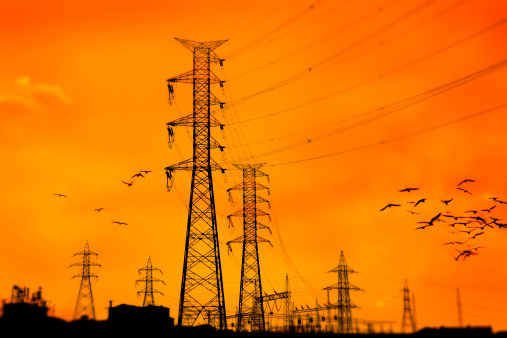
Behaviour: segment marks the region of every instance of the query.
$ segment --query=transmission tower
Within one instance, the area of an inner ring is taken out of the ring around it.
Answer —
[[[264,164],[234,164],[235,167],[243,171],[243,182],[238,184],[227,190],[230,195],[230,200],[232,201],[231,190],[243,190],[243,208],[228,216],[230,222],[232,222],[231,217],[243,217],[243,235],[226,243],[230,247],[230,243],[242,243],[243,246],[238,321],[237,331],[245,331],[250,321],[252,332],[265,331],[265,324],[259,256],[258,247],[258,243],[269,241],[257,235],[257,231],[261,229],[270,229],[256,220],[258,216],[269,216],[269,214],[257,208],[257,203],[270,202],[257,194],[257,190],[269,189],[256,181],[257,177],[268,176],[265,173],[259,170]]]
[[[286,275],[285,288],[285,292],[287,292],[288,297],[284,299],[284,325],[286,332],[292,332],[293,330],[293,320],[291,304],[292,305],[290,286],[288,275],[287,273]]]
[[[175,39],[192,52],[193,56],[193,70],[167,80],[171,99],[174,94],[172,83],[176,82],[193,83],[193,113],[171,122],[167,123],[170,139],[174,134],[172,128],[176,126],[193,127],[193,158],[165,168],[169,190],[174,170],[183,170],[192,171],[192,179],[189,205],[184,258],[178,318],[178,326],[192,326],[203,322],[218,329],[226,329],[226,315],[216,215],[212,179],[212,170],[224,170],[211,158],[210,149],[215,148],[224,149],[210,136],[210,127],[218,126],[223,127],[211,114],[210,109],[211,104],[221,104],[210,91],[210,84],[223,83],[210,71],[210,64],[223,61],[212,51],[227,41],[198,42],[180,39]]]
[[[354,270],[347,265],[344,254],[342,249],[338,266],[330,271],[328,272],[334,272],[338,274],[338,280],[337,284],[325,288],[324,290],[336,289],[338,292],[338,301],[337,306],[338,316],[338,333],[352,333],[352,320],[351,309],[357,307],[350,299],[350,291],[362,290],[348,281],[348,275],[355,272]]]
[[[415,321],[411,310],[410,297],[410,293],[407,280],[405,280],[405,283],[403,291],[404,295],[404,307],[402,320],[401,329],[402,333],[406,332],[405,331],[405,326],[408,326],[412,328],[412,332],[416,331]],[[408,323],[410,320],[410,324]]]
[[[91,283],[91,278],[98,278],[98,276],[91,273],[91,266],[99,266],[101,265],[91,261],[90,258],[93,255],[97,256],[98,254],[90,251],[87,240],[84,251],[74,254],[73,257],[80,255],[82,256],[82,261],[71,265],[70,267],[74,266],[78,266],[82,267],[81,273],[74,276],[71,278],[81,277],[81,282],[74,315],[74,320],[83,318],[91,319],[95,319],[95,314]]]
[[[458,287],[457,290],[457,300],[458,318],[458,325],[459,327],[463,327],[462,312],[461,306],[461,302],[460,291]]]
[[[163,274],[162,270],[152,267],[151,257],[150,255],[146,266],[138,270],[139,275],[140,274],[145,271],[145,278],[136,280],[136,286],[140,282],[145,282],[145,288],[137,292],[137,294],[144,294],[143,308],[150,305],[155,307],[154,293],[159,293],[163,295],[163,293],[157,290],[154,290],[153,285],[154,282],[162,282],[165,286],[165,282],[159,279],[153,277],[153,271],[159,271]]]

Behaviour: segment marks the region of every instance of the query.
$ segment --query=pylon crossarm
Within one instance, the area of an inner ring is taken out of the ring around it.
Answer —
[[[171,78],[167,79],[167,82],[168,84],[176,82],[189,83],[193,83],[194,79],[194,74],[193,70],[191,70]]]
[[[244,213],[244,209],[242,209],[244,208],[240,209],[229,215],[226,217],[229,219],[232,217],[243,217]]]
[[[194,71],[192,70],[187,72],[186,72],[171,78],[167,79],[168,86],[169,85],[175,82],[188,83],[193,84],[194,82]],[[210,77],[209,80],[211,81],[208,83],[213,84],[221,83],[224,81],[221,81],[210,69],[209,73]],[[200,80],[201,78],[200,76],[195,78],[195,79]]]
[[[268,207],[270,208],[270,202],[266,199],[258,195],[256,195],[256,203],[268,203]]]
[[[194,121],[193,114],[191,114],[182,117],[173,121],[167,123],[165,124],[169,127],[179,126],[192,127],[194,126]],[[221,122],[212,116],[210,116],[210,127],[219,127],[223,128],[225,126]]]
[[[207,49],[211,50],[212,51],[228,41],[229,40],[220,40],[204,42],[200,42],[189,40],[179,38],[175,38],[175,41],[176,40],[188,49],[193,53],[194,52],[196,48]]]
[[[259,230],[263,229],[267,229],[270,233],[271,235],[272,233],[272,232],[270,228],[270,227],[267,226],[258,222],[257,223],[257,229]]]
[[[256,239],[258,243],[269,243],[272,247],[272,243],[270,241],[259,236],[256,236]]]
[[[210,149],[215,149],[219,148],[222,152],[223,151],[225,147],[221,145],[212,137],[210,137]]]

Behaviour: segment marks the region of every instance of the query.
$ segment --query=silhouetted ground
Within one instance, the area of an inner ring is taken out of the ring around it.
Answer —
[[[56,318],[48,317],[49,318],[28,321],[24,320],[6,320],[0,317],[0,337],[7,337],[29,336],[38,337],[107,337],[145,337],[151,335],[161,337],[181,337],[185,338],[202,337],[228,337],[232,338],[255,337],[285,337],[289,338],[296,337],[326,337],[337,336],[337,334],[323,333],[250,333],[246,332],[240,333],[231,330],[217,331],[207,326],[195,327],[180,327],[150,325],[143,323],[133,323],[129,325],[119,325],[106,321],[81,320],[69,322]],[[472,327],[470,328],[438,328],[434,329],[428,328],[423,329],[413,334],[350,334],[338,336],[360,336],[364,337],[381,336],[406,336],[429,337],[507,337],[507,332],[493,333],[489,327]]]

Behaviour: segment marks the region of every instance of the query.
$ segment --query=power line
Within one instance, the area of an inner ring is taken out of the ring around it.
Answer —
[[[334,153],[311,158],[282,163],[274,164],[267,166],[278,166],[309,161],[342,154],[355,151],[360,150],[378,145],[384,144],[390,142],[405,138],[419,134],[436,129],[453,124],[458,122],[485,114],[501,109],[507,106],[507,104],[503,104],[503,105],[474,114],[466,116],[462,118],[445,123],[408,134],[394,138],[389,139],[363,146],[342,151]]]
[[[274,149],[240,160],[241,161],[267,156],[276,153],[288,150],[314,142],[336,134],[359,126],[388,115],[411,106],[457,87],[502,68],[507,65],[507,58],[501,61],[481,70],[466,76],[430,90],[390,105],[386,107],[391,107],[401,103],[407,102],[406,104],[383,113],[384,108],[377,109],[360,115],[359,116],[371,114],[376,111],[380,111],[380,114],[341,128],[333,130],[317,136],[290,144],[279,148]]]
[[[358,88],[377,80],[382,79],[399,71],[407,68],[450,49],[475,37],[507,23],[507,19],[503,19],[483,29],[465,37],[446,46],[438,49],[422,57],[412,61],[404,65],[382,74],[356,84],[349,87],[317,99],[292,107],[284,109],[280,111],[240,121],[235,123],[243,123],[270,117],[310,105],[330,98]],[[365,51],[370,50],[380,45],[376,45],[366,50],[362,51],[342,60],[345,61],[356,57]],[[461,1],[439,13],[435,16],[433,18],[451,9],[464,2],[465,1]],[[416,25],[402,32],[405,33],[418,25]],[[386,37],[383,42],[390,40]],[[226,124],[228,127],[230,124]]]
[[[381,28],[357,41],[337,52],[318,62],[271,86],[250,95],[237,100],[237,101],[228,103],[229,106],[235,106],[246,102],[258,96],[272,91],[291,83],[305,78],[315,73],[326,70],[336,65],[332,63],[335,59],[346,53],[384,31],[399,23],[420,11],[435,2],[435,0],[427,0],[421,5],[404,14]]]

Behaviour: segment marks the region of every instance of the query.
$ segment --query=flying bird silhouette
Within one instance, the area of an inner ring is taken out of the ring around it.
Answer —
[[[449,203],[454,199],[450,199],[448,200],[442,200],[440,201],[447,205],[449,204],[447,203]]]
[[[119,225],[129,225],[127,223],[115,221],[112,221],[112,223],[115,223]]]
[[[146,174],[151,172],[153,171],[148,171],[144,170],[139,172]]]
[[[398,191],[401,192],[409,192],[413,190],[419,190],[419,188],[406,188]]]
[[[432,226],[434,221],[436,221],[441,215],[441,213],[439,213],[428,222],[422,221],[424,222],[416,222],[419,223],[423,224],[424,223],[428,224],[428,226]]]
[[[105,208],[97,208],[93,210],[95,210],[95,211],[99,212]]]
[[[129,187],[132,186],[133,182],[134,181],[127,183],[129,182],[121,181]]]
[[[387,208],[389,208],[395,206],[402,206],[398,204],[388,204],[388,205],[381,209],[380,211],[382,211],[386,209]]]
[[[475,210],[468,210],[470,211],[465,211],[465,213],[471,213],[475,214],[479,211]]]
[[[419,213],[411,211],[412,210],[405,210],[408,212],[412,214],[419,214]]]
[[[493,209],[497,206],[495,204],[493,207],[485,209],[482,209],[481,211],[490,213],[492,209]]]
[[[457,187],[459,188],[456,189],[461,190],[465,193],[467,193],[471,195],[474,195],[472,193],[465,189]]]
[[[422,203],[426,201],[426,199],[425,198],[418,200],[414,205],[415,208],[419,203]]]
[[[145,176],[141,173],[138,173],[134,175],[133,174],[132,178],[139,177],[143,177]]]
[[[474,182],[476,181],[470,179],[466,179],[464,180],[457,185],[459,186],[464,183],[470,182]]]
[[[60,197],[68,197],[66,195],[60,194],[52,194],[57,196]]]

